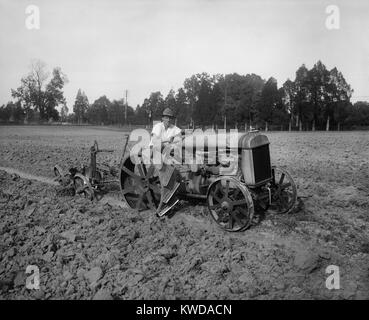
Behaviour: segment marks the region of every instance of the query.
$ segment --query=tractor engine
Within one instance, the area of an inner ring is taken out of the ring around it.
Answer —
[[[186,192],[192,194],[206,194],[206,190],[213,181],[221,176],[233,176],[239,181],[244,183],[250,187],[257,187],[266,183],[271,179],[271,165],[269,149],[269,142],[268,137],[257,132],[250,132],[237,135],[238,143],[237,150],[231,149],[229,135],[227,138],[227,144],[221,148],[217,145],[212,145],[209,139],[202,150],[196,150],[195,146],[192,153],[201,159],[201,164],[196,164],[188,165],[179,169],[186,186]]]
[[[241,169],[236,166],[240,160],[236,159],[233,161],[228,161],[227,163],[223,163],[211,164],[207,163],[200,165],[192,165],[188,166],[187,170],[182,167],[181,174],[185,183],[186,189],[186,193],[193,194],[206,194],[208,188],[210,184],[214,181],[222,174],[232,171],[236,170],[236,174],[240,179],[242,174]]]
[[[193,194],[206,194],[207,189],[212,182],[219,176],[219,166],[212,166],[202,165],[200,166],[191,166],[190,170],[180,173],[184,178],[186,190],[186,193]]]

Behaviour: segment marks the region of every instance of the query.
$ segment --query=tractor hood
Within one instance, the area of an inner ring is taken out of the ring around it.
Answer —
[[[244,149],[252,149],[264,145],[269,144],[269,140],[267,136],[259,133],[258,131],[254,131],[245,133],[246,132],[222,132],[217,134],[215,131],[207,131],[203,132],[199,130],[195,130],[192,134],[186,136],[184,140],[183,140],[185,148],[191,148],[203,145],[205,148],[212,149],[219,148],[223,149],[224,147],[227,149],[239,148]]]

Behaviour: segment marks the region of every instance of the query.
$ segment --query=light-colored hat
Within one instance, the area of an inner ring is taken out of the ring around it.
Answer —
[[[173,111],[169,108],[167,108],[163,111],[162,116],[174,117]]]

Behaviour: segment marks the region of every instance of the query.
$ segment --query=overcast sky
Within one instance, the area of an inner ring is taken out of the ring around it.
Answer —
[[[174,0],[170,1],[150,0],[98,0],[29,1],[21,0],[0,0],[0,105],[11,100],[10,89],[19,87],[21,77],[27,74],[31,59],[42,59],[50,70],[58,65],[68,77],[69,81],[64,90],[70,112],[79,88],[85,91],[91,103],[101,95],[105,95],[110,99],[122,99],[127,88],[129,104],[135,107],[153,92],[159,90],[165,96],[172,87],[175,91],[182,86],[185,78],[197,73],[256,73],[266,79],[272,76],[277,78],[279,87],[289,78],[293,80],[298,67],[304,62],[309,69],[320,59],[330,69],[335,66],[341,71],[354,90],[353,101],[369,99],[369,1],[363,0],[351,1],[321,0],[299,1],[274,0],[270,1]],[[25,25],[26,7],[32,3],[40,8],[40,30],[28,30]],[[326,29],[326,6],[337,5],[340,11],[340,28],[335,30]]]

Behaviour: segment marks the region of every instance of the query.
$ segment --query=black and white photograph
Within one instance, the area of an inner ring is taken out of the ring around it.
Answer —
[[[200,315],[229,316],[235,313],[234,301],[267,300],[369,300],[369,2],[365,0],[227,0],[0,0],[0,300],[105,300],[136,301],[132,312],[138,316],[183,317]]]

